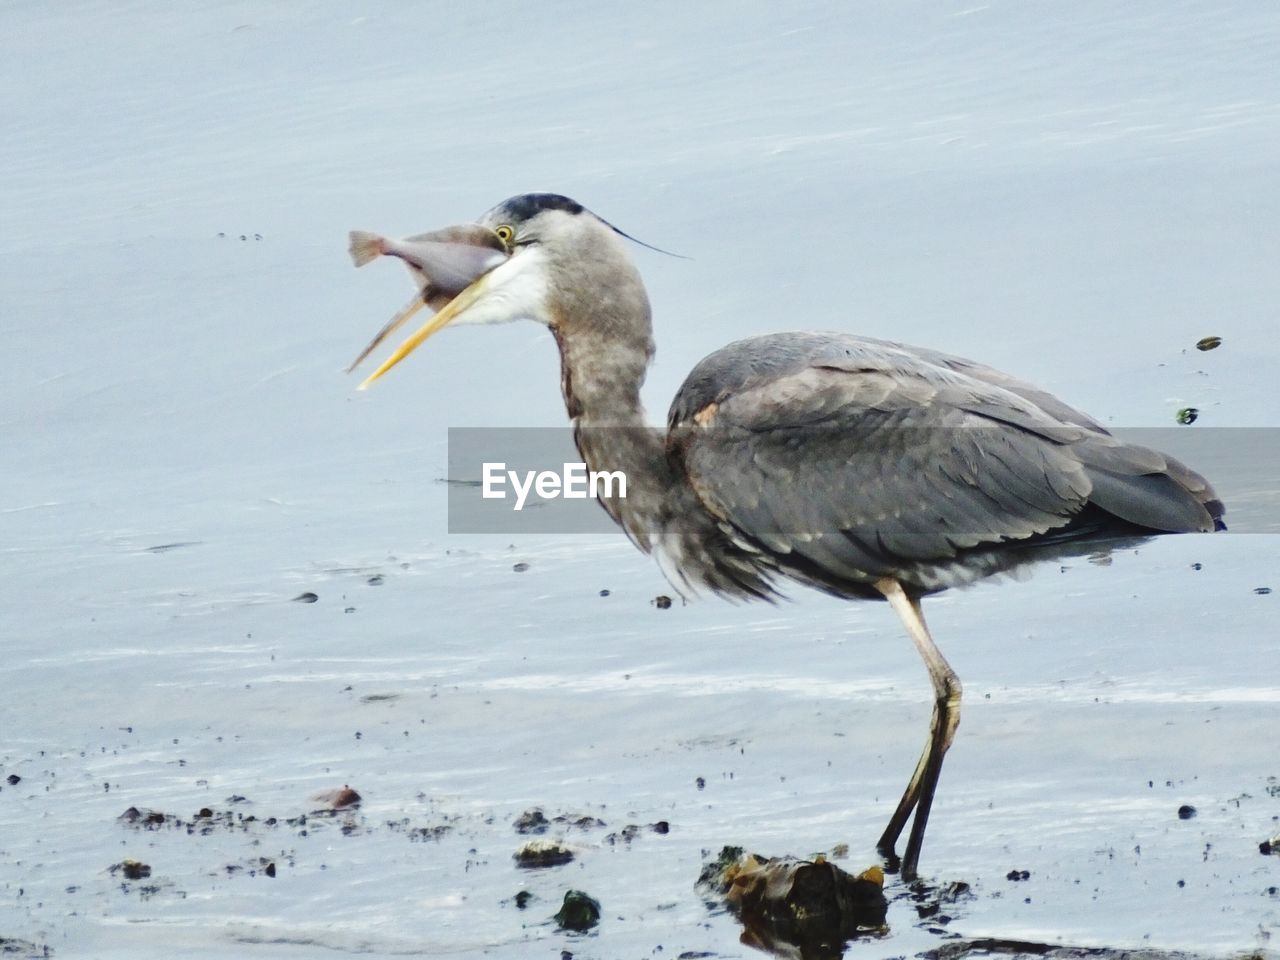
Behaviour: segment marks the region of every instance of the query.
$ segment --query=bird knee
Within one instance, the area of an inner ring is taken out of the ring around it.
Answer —
[[[953,674],[943,678],[937,690],[937,696],[935,701],[934,720],[935,729],[941,729],[943,749],[949,748],[959,724],[962,693],[962,686],[958,678]]]
[[[935,704],[940,711],[958,711],[963,691],[961,682],[956,674],[946,674],[939,678],[935,686]]]

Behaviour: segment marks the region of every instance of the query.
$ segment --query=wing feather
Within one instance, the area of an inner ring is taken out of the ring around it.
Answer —
[[[711,356],[693,371],[672,406],[667,453],[703,503],[734,534],[819,579],[867,583],[908,566],[961,563],[966,554],[1048,538],[1063,539],[1087,507],[1100,507],[1121,527],[1168,531],[1213,529],[1212,491],[1204,480],[1164,454],[1120,442],[1090,418],[1036,388],[967,361],[887,343],[834,334],[794,334],[739,342]]]

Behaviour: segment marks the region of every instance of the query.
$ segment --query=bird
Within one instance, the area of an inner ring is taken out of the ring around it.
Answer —
[[[792,582],[844,599],[887,601],[916,647],[932,682],[933,704],[926,744],[876,847],[887,868],[915,881],[940,773],[960,720],[962,684],[930,634],[921,605],[926,597],[1045,560],[1096,553],[1162,534],[1225,530],[1223,503],[1207,480],[1171,456],[1118,439],[1095,419],[1029,383],[982,364],[938,351],[844,332],[787,332],[747,337],[713,352],[692,369],[671,403],[665,429],[650,425],[639,394],[655,352],[649,297],[625,244],[633,238],[568,196],[531,192],[504,200],[472,223],[418,236],[401,245],[364,232],[352,232],[350,249],[357,267],[383,253],[406,259],[420,292],[374,339],[361,358],[424,306],[437,311],[359,386],[364,390],[443,327],[529,320],[546,326],[559,348],[562,395],[578,450],[589,470],[624,472],[627,487],[599,494],[599,503],[638,548],[655,557],[664,575],[685,597],[707,592],[733,600],[777,600]],[[912,825],[902,857],[896,851],[908,820]]]

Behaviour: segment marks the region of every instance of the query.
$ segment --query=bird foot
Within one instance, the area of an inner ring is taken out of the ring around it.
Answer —
[[[883,860],[883,868],[886,873],[893,874],[898,873],[901,867],[901,858],[897,855],[893,846],[881,846],[876,849]]]

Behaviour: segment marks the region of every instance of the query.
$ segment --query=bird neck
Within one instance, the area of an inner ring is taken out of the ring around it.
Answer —
[[[659,527],[674,480],[665,456],[663,433],[647,424],[640,391],[654,347],[646,329],[626,343],[588,331],[555,331],[561,354],[562,390],[578,450],[590,471],[620,471],[626,478],[626,496],[600,496],[601,505],[639,547],[651,550],[651,534]]]
[[[647,420],[639,394],[653,351],[652,341],[647,334],[636,336],[631,343],[613,344],[591,331],[564,331],[556,327],[555,332],[561,355],[561,385],[567,411],[572,422],[598,427],[608,426],[629,427],[643,426]]]

